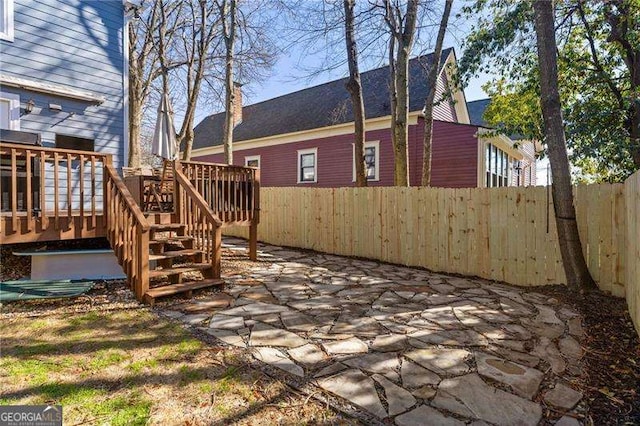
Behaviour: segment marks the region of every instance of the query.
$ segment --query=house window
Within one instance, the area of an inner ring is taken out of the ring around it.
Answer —
[[[367,180],[374,181],[379,180],[379,141],[373,141],[371,142],[365,142],[364,149],[365,175],[366,173]],[[355,171],[355,164],[356,160],[355,155],[355,144],[353,148],[354,152],[353,157],[354,158],[353,165],[353,181],[355,181],[356,172]]]
[[[523,164],[521,161],[515,160],[513,162],[513,170],[515,185],[518,186],[525,186],[523,169]]]
[[[94,140],[92,139],[78,137],[66,135],[56,134],[56,148],[66,149],[86,151],[94,151],[95,147]]]
[[[507,153],[492,144],[486,144],[485,162],[486,178],[485,182],[487,187],[501,187],[509,185],[509,157]]]
[[[298,152],[298,183],[308,183],[317,182],[317,147],[312,149],[300,150]]]
[[[245,166],[247,167],[251,167],[260,168],[260,155],[255,155],[257,156],[249,156],[245,157]]]
[[[4,40],[13,42],[14,38],[14,7],[13,0],[0,0],[0,40]]]
[[[10,130],[20,130],[20,96],[15,94],[0,92],[0,128]]]

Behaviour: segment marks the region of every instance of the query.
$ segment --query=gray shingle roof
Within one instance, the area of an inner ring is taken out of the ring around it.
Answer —
[[[243,106],[243,121],[234,128],[234,141],[242,141],[275,135],[319,128],[353,121],[353,116],[350,98],[345,86],[347,78],[343,78],[305,89],[255,104]],[[361,73],[362,84],[367,119],[390,115],[389,84],[389,73],[388,66]],[[410,60],[409,68],[409,111],[422,110],[427,92],[425,64],[432,63],[433,53]],[[205,117],[195,128],[194,149],[222,144],[224,112]],[[442,51],[441,64],[445,61],[453,49],[449,48]]]
[[[490,102],[490,97],[485,99],[477,100],[475,101],[467,102],[467,108],[469,113],[470,123],[474,125],[485,127],[490,127],[484,119],[483,115]]]

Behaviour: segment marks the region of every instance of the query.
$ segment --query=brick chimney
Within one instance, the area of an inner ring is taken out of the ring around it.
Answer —
[[[234,97],[233,126],[235,127],[242,122],[243,116],[243,108],[242,104],[243,100],[242,95],[242,89],[241,91],[242,84],[237,82],[233,82]]]

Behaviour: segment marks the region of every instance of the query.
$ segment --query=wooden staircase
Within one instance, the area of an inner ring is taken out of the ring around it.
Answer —
[[[166,224],[154,224],[150,226],[150,237],[149,244],[150,252],[149,259],[150,265],[149,278],[151,285],[144,296],[144,302],[153,305],[156,299],[181,293],[185,293],[190,298],[194,290],[216,286],[225,284],[222,280],[215,277],[215,271],[213,265],[204,261],[205,256],[202,250],[194,249],[194,238],[185,234],[188,226],[178,223],[168,223]],[[154,285],[154,281],[167,277],[169,284],[162,285]],[[202,279],[196,280],[187,276],[201,274]]]
[[[259,220],[260,173],[256,168],[206,163],[173,161],[168,180],[161,180],[160,189],[167,197],[170,212],[145,211],[144,202],[134,197],[114,166],[111,155],[94,152],[61,149],[11,143],[0,140],[1,177],[0,182],[0,245],[7,244],[106,237],[127,278],[127,282],[137,299],[151,304],[161,297],[182,293],[190,294],[193,290],[220,285],[222,226],[250,226],[249,258],[253,260],[257,258],[257,227]]]
[[[106,197],[111,200],[107,213],[107,237],[126,275],[129,284],[139,300],[152,304],[159,298],[182,293],[189,295],[195,290],[224,284],[220,278],[221,248],[221,222],[195,188],[182,172],[179,164],[174,164],[173,189],[173,213],[143,213],[141,209],[112,167],[106,167]],[[194,279],[194,275],[198,276],[203,279]]]

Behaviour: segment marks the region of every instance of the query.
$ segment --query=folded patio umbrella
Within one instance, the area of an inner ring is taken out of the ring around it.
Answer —
[[[164,159],[172,161],[176,159],[178,151],[177,148],[175,131],[173,123],[173,114],[168,94],[164,92],[158,109],[158,113],[154,135],[152,143],[152,153]]]

